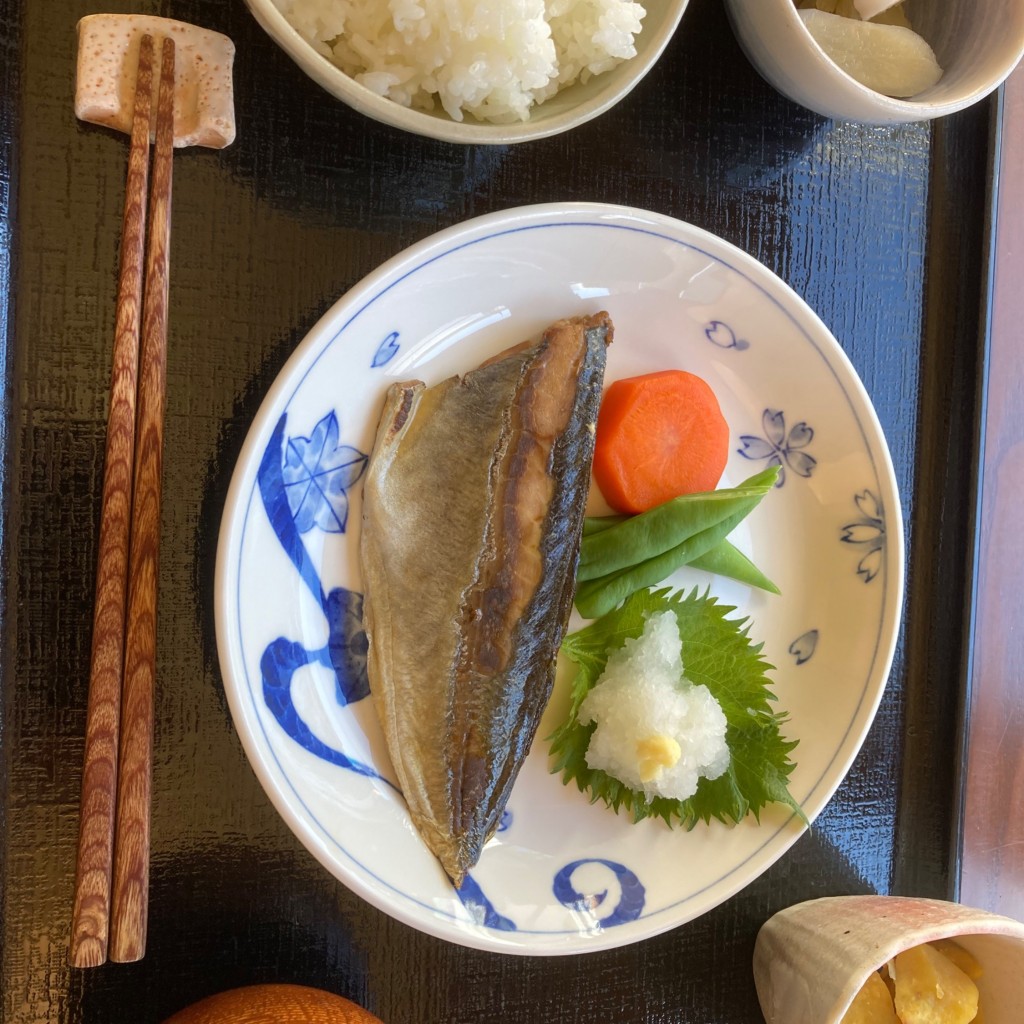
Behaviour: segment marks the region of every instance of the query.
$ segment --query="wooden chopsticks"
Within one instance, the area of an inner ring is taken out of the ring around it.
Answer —
[[[140,959],[145,951],[148,903],[150,812],[156,633],[156,614],[166,356],[168,272],[174,119],[174,41],[163,40],[159,94],[155,111],[156,137],[143,282],[143,241],[146,236],[146,202],[152,111],[152,37],[145,35],[140,46],[123,224],[110,406],[106,447],[78,849],[70,954],[71,966],[99,966],[109,956],[120,963]],[[139,356],[140,310],[142,346]]]

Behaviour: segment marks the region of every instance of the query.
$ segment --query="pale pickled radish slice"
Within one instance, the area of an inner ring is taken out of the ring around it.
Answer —
[[[877,24],[895,25],[909,29],[913,27],[906,14],[902,5],[891,7],[872,18],[872,23]]]
[[[801,9],[816,9],[824,12],[858,20],[869,20],[863,17],[855,4],[855,0],[798,0],[797,7]],[[897,4],[884,10],[871,19],[877,24],[898,25],[907,28],[912,28],[901,4]]]
[[[856,8],[861,19],[865,21],[875,18],[878,15],[902,2],[902,0],[852,0],[853,4]]]
[[[894,26],[857,21],[817,10],[802,10],[798,13],[811,35],[828,57],[844,71],[866,87],[889,96],[900,97],[914,96],[935,84],[942,74],[933,51],[926,41],[910,29]]]
[[[797,6],[802,9],[814,9],[839,16],[861,20],[861,17],[855,5],[853,0],[799,0]]]

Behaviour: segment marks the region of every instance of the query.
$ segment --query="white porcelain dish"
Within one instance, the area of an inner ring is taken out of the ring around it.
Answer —
[[[929,42],[944,72],[938,84],[910,99],[891,98],[861,85],[829,59],[804,26],[793,0],[725,0],[735,34],[752,63],[768,82],[789,98],[824,116],[874,124],[903,123],[930,119],[955,112],[981,100],[998,87],[1019,62],[1024,51],[1024,5],[1018,0],[945,0],[941,3],[906,0],[905,6],[915,30]]]
[[[359,483],[385,389],[397,379],[437,381],[538,332],[557,317],[607,308],[616,322],[607,379],[672,367],[693,370],[714,387],[733,434],[724,483],[737,482],[772,461],[784,465],[783,480],[733,537],[782,588],[780,598],[685,569],[672,582],[705,586],[749,616],[772,664],[780,707],[791,714],[786,733],[800,740],[790,789],[813,820],[846,774],[870,724],[888,676],[900,613],[903,578],[902,518],[890,458],[872,406],[847,358],[818,318],[791,290],[752,258],[703,230],[653,213],[595,204],[552,204],[497,213],[445,230],[396,256],[341,298],[304,340],[274,382],[251,428],[233,476],[221,527],[216,574],[217,635],[224,682],[235,723],[255,772],[286,822],[327,869],[375,906],[430,934],[479,948],[522,954],[572,953],[618,946],[667,930],[719,904],[754,879],[788,849],[804,829],[783,807],[770,807],[757,821],[673,831],[653,820],[632,825],[550,775],[545,741],[566,710],[568,680],[563,673],[508,806],[508,813],[461,893],[456,893],[408,820],[360,669]]]
[[[245,0],[257,21],[306,74],[337,98],[368,117],[409,132],[449,142],[464,144],[509,144],[547,137],[564,132],[599,116],[624,98],[652,68],[679,24],[689,0],[647,0],[642,4],[648,12],[636,41],[637,55],[585,83],[575,83],[533,109],[529,120],[512,124],[489,124],[470,117],[459,123],[442,111],[428,112],[410,109],[377,94],[354,80],[319,52],[290,24],[272,0]]]

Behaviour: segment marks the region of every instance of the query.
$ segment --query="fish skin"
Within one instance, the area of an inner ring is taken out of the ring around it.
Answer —
[[[496,828],[551,693],[557,654],[571,609],[579,547],[611,321],[602,313],[554,323],[538,343],[517,346],[474,370],[429,388],[417,381],[392,385],[387,395],[364,485],[361,549],[370,689],[413,823],[458,887]]]

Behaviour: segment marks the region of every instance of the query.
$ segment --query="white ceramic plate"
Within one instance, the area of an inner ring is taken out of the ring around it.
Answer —
[[[650,820],[634,826],[549,774],[545,741],[566,709],[564,672],[513,793],[505,820],[460,894],[455,892],[409,821],[365,686],[359,620],[360,479],[384,392],[392,381],[419,377],[432,384],[540,331],[558,317],[607,308],[616,323],[607,380],[675,366],[695,372],[713,385],[733,433],[724,483],[735,483],[772,461],[783,463],[784,480],[732,536],[783,589],[779,598],[686,569],[675,582],[703,584],[748,615],[771,663],[780,707],[791,714],[786,734],[799,739],[790,789],[813,820],[847,772],[874,715],[887,678],[899,620],[903,574],[902,520],[890,458],[871,403],[844,353],[810,309],[763,266],[730,245],[692,226],[648,212],[590,204],[553,204],[497,213],[441,232],[394,258],[341,298],[304,340],[272,386],[249,433],[232,481],[220,535],[216,584],[217,632],[223,676],[234,720],[255,771],[285,821],[328,870],[377,907],[426,932],[475,947],[514,953],[550,954],[600,950],[659,933],[708,911],[757,877],[798,839],[803,827],[780,806],[731,828],[716,824],[686,832]]]

